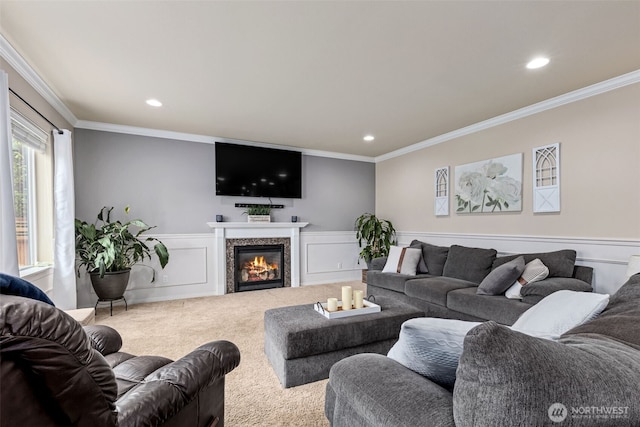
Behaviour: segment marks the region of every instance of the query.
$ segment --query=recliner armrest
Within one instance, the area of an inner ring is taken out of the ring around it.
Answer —
[[[103,325],[91,325],[82,327],[90,340],[92,347],[104,356],[113,353],[118,352],[122,346],[122,339],[119,333],[113,328]]]
[[[227,341],[214,341],[201,346],[185,356],[156,370],[118,399],[116,403],[119,414],[119,422],[121,426],[159,425],[177,414],[191,402],[198,398],[199,393],[221,379],[240,364],[240,352],[236,345]]]

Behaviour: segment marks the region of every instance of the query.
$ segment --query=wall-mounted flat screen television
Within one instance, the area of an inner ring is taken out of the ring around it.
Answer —
[[[245,145],[216,142],[215,147],[216,181],[216,195],[285,198],[301,198],[302,190],[302,159],[301,152]]]

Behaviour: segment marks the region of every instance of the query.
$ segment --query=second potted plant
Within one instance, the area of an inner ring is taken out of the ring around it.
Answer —
[[[377,218],[374,214],[366,213],[356,219],[355,225],[358,244],[361,248],[360,255],[368,265],[373,258],[381,257],[388,255],[390,248],[395,238],[395,230],[393,224],[388,220]]]
[[[156,226],[149,226],[139,218],[122,223],[120,220],[111,221],[111,213],[114,207],[103,207],[98,214],[96,222],[92,224],[75,219],[76,253],[79,260],[78,269],[78,277],[80,273],[80,268],[84,266],[90,275],[93,287],[100,300],[113,300],[122,298],[128,284],[129,277],[132,266],[147,259],[151,260],[151,248],[147,245],[154,242],[153,251],[157,255],[162,269],[166,266],[169,260],[169,254],[165,245],[159,240],[153,237],[141,236]],[[155,279],[155,270],[153,270],[152,283]],[[129,213],[129,207],[125,207],[125,213]]]

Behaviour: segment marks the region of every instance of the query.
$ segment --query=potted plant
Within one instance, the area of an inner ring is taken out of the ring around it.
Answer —
[[[381,219],[377,218],[374,214],[366,213],[356,219],[355,225],[358,244],[361,248],[360,257],[364,259],[368,265],[373,258],[387,256],[395,237],[395,230],[392,224],[389,220]]]
[[[112,300],[122,298],[128,283],[131,267],[147,258],[151,260],[151,250],[147,243],[156,242],[153,249],[159,259],[162,269],[168,264],[169,254],[165,245],[159,239],[141,236],[156,226],[149,226],[140,219],[131,220],[124,223],[118,220],[111,221],[111,213],[114,207],[103,207],[98,214],[96,222],[92,224],[75,219],[76,253],[79,260],[77,272],[79,277],[81,266],[85,267],[90,276],[93,287],[100,300]],[[155,270],[153,270],[152,283],[155,279]],[[124,212],[129,213],[128,205]]]
[[[250,205],[244,212],[248,217],[248,222],[270,222],[271,220],[270,213],[271,207],[267,205]]]

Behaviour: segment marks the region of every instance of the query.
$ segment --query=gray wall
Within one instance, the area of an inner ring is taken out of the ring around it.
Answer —
[[[215,145],[82,129],[74,129],[74,157],[76,217],[92,222],[101,206],[114,206],[118,217],[124,219],[123,209],[128,204],[131,208],[130,218],[141,218],[149,224],[157,226],[156,233],[205,233],[211,231],[206,222],[215,221],[215,214],[223,214],[226,221],[246,221],[242,208],[233,207],[235,203],[268,203],[269,199],[219,196],[215,196]],[[352,231],[355,218],[365,212],[373,212],[375,207],[375,165],[372,163],[303,155],[303,199],[272,199],[273,204],[284,204],[285,208],[272,210],[272,221],[289,221],[292,215],[297,215],[300,220],[311,224],[301,231]]]

